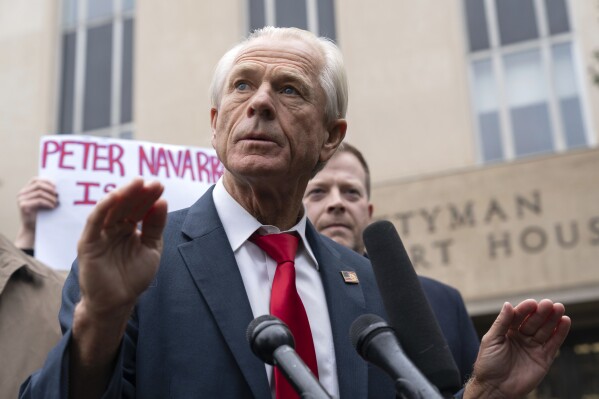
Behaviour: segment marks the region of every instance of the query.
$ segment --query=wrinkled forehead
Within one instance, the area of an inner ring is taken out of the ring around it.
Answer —
[[[322,70],[324,63],[324,58],[321,49],[315,44],[302,39],[293,37],[289,38],[278,38],[260,37],[251,41],[239,51],[233,62],[232,69],[249,63],[256,64],[279,66],[293,70],[294,69],[310,77],[318,78]]]

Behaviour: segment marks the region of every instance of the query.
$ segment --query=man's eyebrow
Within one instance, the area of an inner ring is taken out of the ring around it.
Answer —
[[[307,76],[304,75],[291,70],[285,70],[283,69],[275,72],[274,82],[278,84],[283,84],[288,83],[294,85],[305,95],[311,96],[314,91],[313,86]]]
[[[306,75],[295,70],[286,68],[278,68],[275,72],[275,78],[279,79],[302,82],[308,83],[310,79]]]
[[[228,81],[230,85],[235,77],[236,78],[245,76],[250,78],[257,74],[258,74],[258,68],[255,66],[247,63],[242,64],[238,64],[233,67],[230,72]]]

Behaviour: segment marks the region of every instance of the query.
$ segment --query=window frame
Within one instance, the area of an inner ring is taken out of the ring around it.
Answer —
[[[577,45],[575,29],[569,0],[564,0],[568,15],[569,31],[553,35],[549,34],[549,23],[544,0],[532,0],[539,33],[537,38],[501,46],[497,14],[494,0],[482,0],[484,3],[489,48],[471,52],[469,45],[469,36],[465,1],[461,2],[463,21],[463,30],[468,72],[469,89],[471,108],[471,122],[473,127],[476,152],[476,160],[479,165],[498,162],[507,162],[531,156],[549,154],[546,152],[520,156],[516,155],[513,130],[506,90],[506,68],[504,60],[507,55],[533,50],[539,51],[541,58],[541,66],[547,90],[547,104],[553,139],[553,153],[559,153],[568,151],[562,120],[554,75],[554,66],[552,49],[554,45],[570,44],[573,70],[577,72],[583,71],[580,53]],[[490,61],[497,92],[497,109],[503,157],[495,160],[485,160],[481,130],[476,103],[475,79],[473,64],[479,61]],[[578,97],[581,105],[581,117],[585,132],[586,147],[595,146],[595,138],[592,133],[586,86],[582,80],[585,75],[581,73],[575,73],[575,80]]]
[[[121,124],[121,112],[123,64],[124,27],[126,20],[131,20],[135,25],[135,6],[127,10],[122,10],[126,0],[112,0],[112,13],[108,16],[104,16],[88,21],[87,15],[88,7],[88,0],[71,0],[76,4],[75,23],[70,23],[65,20],[67,0],[59,0],[59,18],[58,25],[59,37],[56,88],[56,105],[54,114],[56,117],[54,131],[59,134],[74,134],[121,138],[132,138],[134,130],[133,111],[131,121]],[[88,29],[108,24],[112,24],[111,62],[110,122],[109,126],[88,130],[83,129],[85,90],[87,47],[87,36]],[[61,124],[62,117],[63,81],[63,72],[64,64],[63,45],[65,34],[75,33],[74,77],[73,81],[72,128],[71,132],[63,132]],[[131,86],[133,91],[134,70],[133,70]],[[134,100],[132,92],[131,100],[133,105]],[[134,68],[134,55],[132,68]]]
[[[304,0],[306,5],[306,12],[307,20],[306,22],[307,30],[313,33],[317,36],[321,36],[319,18],[318,0]],[[264,14],[265,12],[264,21],[265,21],[264,26],[277,26],[276,21],[276,0],[261,0],[264,4]],[[245,32],[251,33],[252,28],[250,6],[251,0],[246,0],[244,3],[246,8],[245,13],[246,17],[245,21],[246,23]],[[336,23],[334,27],[335,33],[334,37],[329,37],[337,43],[336,27]],[[333,20],[335,17],[335,13],[334,9],[335,5],[333,0]],[[302,0],[294,0],[298,2]]]

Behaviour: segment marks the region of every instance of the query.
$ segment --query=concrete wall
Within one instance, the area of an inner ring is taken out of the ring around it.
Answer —
[[[370,162],[374,184],[384,184],[389,180],[457,169],[477,164],[474,124],[470,104],[466,39],[462,0],[437,1],[423,0],[418,2],[383,0],[377,2],[337,1],[338,37],[346,60],[350,81],[350,95],[348,140],[362,149]],[[593,52],[599,50],[599,1],[568,1],[571,18],[582,95],[585,100],[590,143],[595,146],[599,139],[599,86],[592,84],[589,69],[593,64],[599,71],[599,62],[593,57]]]
[[[16,235],[19,218],[16,203],[16,194],[25,183],[37,173],[38,163],[39,139],[42,135],[52,131],[55,122],[56,108],[55,91],[59,36],[57,27],[58,1],[38,0],[0,0],[0,139],[2,155],[0,159],[0,226],[0,232],[11,239]]]
[[[209,85],[215,64],[226,51],[244,37],[245,13],[241,6],[244,2],[237,0],[224,0],[216,2],[190,0],[178,1],[175,8],[171,2],[152,0],[136,2],[136,33],[134,109],[135,138],[145,140],[167,143],[210,147],[210,116]]]
[[[580,78],[580,85],[582,89],[583,95],[586,101],[591,142],[596,146],[599,141],[599,85],[591,83],[593,74],[589,71],[593,69],[599,74],[599,60],[593,54],[599,50],[599,0],[587,1],[580,1],[570,0],[569,4],[572,16],[574,34],[577,45],[576,49],[578,66],[583,75]]]
[[[524,297],[549,297],[567,302],[587,300],[599,298],[599,190],[597,175],[599,168],[599,149],[572,152],[559,156],[552,156],[482,168],[476,167],[449,174],[437,174],[412,180],[401,181],[374,189],[375,218],[391,220],[396,226],[418,273],[433,277],[459,288],[468,304],[470,311],[475,314],[499,308],[503,301],[510,299],[515,301]]]
[[[370,164],[374,182],[471,165],[475,163],[474,134],[470,117],[465,40],[460,1],[407,1],[384,0],[374,2],[352,1],[337,1],[338,37],[346,60],[350,83],[350,91],[348,140],[363,150]]]

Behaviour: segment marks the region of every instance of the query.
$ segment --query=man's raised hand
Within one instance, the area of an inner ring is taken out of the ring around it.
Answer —
[[[545,299],[537,303],[534,299],[528,299],[513,307],[510,303],[505,303],[495,322],[483,338],[474,369],[474,375],[465,388],[464,398],[520,398],[534,389],[547,373],[571,326],[571,319],[565,315],[564,305]]]
[[[100,314],[134,306],[138,296],[146,289],[154,277],[159,264],[162,248],[162,231],[165,225],[167,208],[166,202],[160,198],[164,187],[158,182],[145,183],[140,179],[136,179],[127,185],[113,191],[100,201],[89,216],[78,245],[79,277],[82,301],[86,303],[86,310]],[[141,229],[137,228],[141,222]]]

